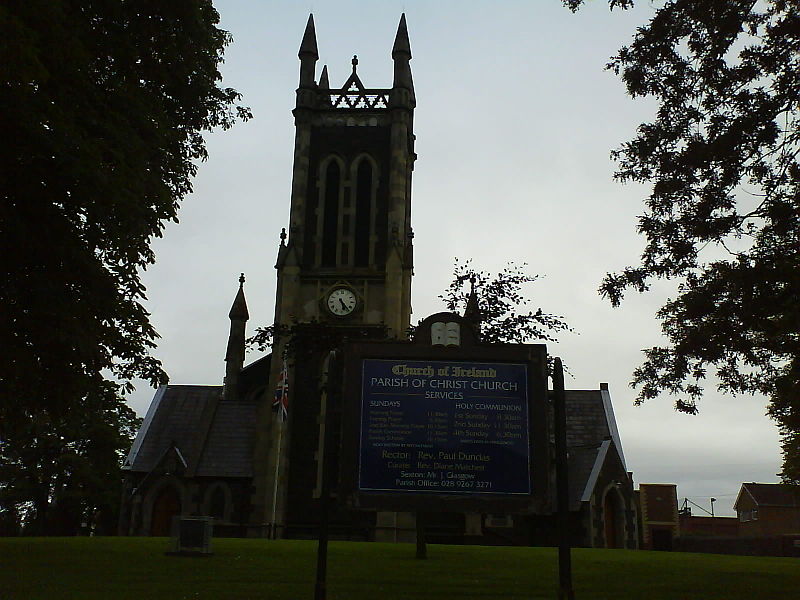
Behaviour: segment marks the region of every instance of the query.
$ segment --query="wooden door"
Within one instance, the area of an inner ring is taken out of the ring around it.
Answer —
[[[151,536],[169,536],[171,532],[171,527],[172,519],[175,515],[179,515],[181,511],[181,505],[179,496],[177,491],[173,486],[169,486],[161,491],[154,503],[151,522]]]
[[[604,524],[606,548],[620,548],[620,542],[618,532],[618,523],[621,518],[618,498],[616,492],[612,489],[607,492],[604,501],[603,511],[604,517]]]

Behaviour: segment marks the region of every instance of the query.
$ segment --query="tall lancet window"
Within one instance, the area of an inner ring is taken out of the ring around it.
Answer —
[[[322,213],[322,238],[320,264],[324,266],[336,267],[337,263],[337,250],[341,177],[340,169],[336,160],[330,160],[325,173],[324,197],[321,203]]]
[[[355,238],[354,243],[355,249],[354,258],[355,266],[360,267],[370,266],[370,255],[372,232],[373,210],[373,169],[369,160],[362,159],[357,169],[356,184],[356,193]]]

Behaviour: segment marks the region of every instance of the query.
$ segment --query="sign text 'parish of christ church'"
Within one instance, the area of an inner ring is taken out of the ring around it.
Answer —
[[[414,342],[350,342],[344,345],[340,451],[338,457],[339,496],[345,505],[354,509],[388,511],[469,512],[529,514],[544,514],[549,508],[549,456],[546,346],[542,344],[478,344],[464,337],[460,346],[430,346],[429,322],[445,317],[453,321],[461,316],[436,314],[421,322]]]
[[[358,489],[364,492],[460,494],[487,495],[531,494],[531,478],[527,365],[510,363],[366,359],[362,361]]]

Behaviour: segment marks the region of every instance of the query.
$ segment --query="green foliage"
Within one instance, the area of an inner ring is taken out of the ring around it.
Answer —
[[[462,313],[466,310],[470,292],[470,282],[474,279],[474,287],[480,311],[481,331],[481,341],[491,343],[524,343],[536,340],[556,342],[556,333],[573,330],[562,319],[563,317],[543,312],[541,308],[525,311],[530,301],[523,294],[523,286],[538,280],[539,276],[525,273],[525,264],[520,265],[510,262],[499,272],[494,274],[474,269],[471,258],[462,262],[456,257],[453,272],[453,279],[448,288],[439,298],[443,300],[449,311]]]
[[[130,389],[130,378],[141,377],[155,385],[167,381],[160,363],[149,354],[158,337],[142,304],[145,293],[138,274],[155,260],[150,244],[154,236],[160,236],[166,221],[175,220],[180,200],[191,190],[191,179],[206,154],[202,133],[215,127],[228,128],[237,117],[249,118],[247,108],[231,108],[240,96],[235,90],[220,87],[219,65],[230,34],[215,27],[219,19],[209,0],[95,2],[91,0],[10,0],[0,5],[0,64],[2,69],[0,137],[6,142],[0,146],[0,255],[5,256],[0,294],[0,341],[5,359],[0,370],[0,439],[6,452],[17,453],[35,429],[34,444],[49,461],[44,471],[56,478],[70,444],[90,443],[97,432],[90,426],[81,434],[73,412],[95,410],[93,425],[117,427],[122,432],[132,417],[120,405],[119,394]],[[42,481],[30,500],[53,502],[54,483]],[[51,449],[47,427],[58,441]]]
[[[83,522],[97,533],[115,534],[121,489],[120,464],[141,421],[117,394],[116,386],[107,381],[100,391],[86,396],[73,404],[71,411],[57,415],[49,411],[39,411],[11,428],[14,435],[0,440],[0,520],[6,528],[5,534],[20,534],[20,524],[25,526],[24,532],[30,534],[46,532],[57,535],[77,535]]]
[[[660,103],[654,120],[639,127],[636,137],[611,154],[620,163],[616,177],[621,181],[652,182],[652,190],[639,221],[639,231],[648,240],[640,264],[606,276],[600,292],[618,306],[626,290],[646,291],[654,278],[674,278],[680,282],[678,296],[657,312],[669,345],[645,350],[645,361],[633,374],[640,402],[666,392],[678,396],[677,409],[695,413],[708,371],[714,374],[723,393],[764,393],[770,398],[769,413],[776,420],[783,435],[785,481],[800,481],[800,248],[800,3],[795,0],[701,2],[678,0],[659,7],[650,23],[638,30],[633,42],[612,59],[608,67],[622,78],[631,97],[653,96]]]
[[[620,8],[624,9],[631,8],[634,4],[633,0],[609,0],[609,5],[612,10],[615,8]],[[586,1],[584,0],[562,0],[563,4],[567,7],[574,12],[579,9],[581,5]]]
[[[122,537],[118,538],[66,538],[0,539],[0,555],[5,560],[0,573],[0,587],[10,599],[45,598],[52,600],[121,600],[194,598],[219,600],[266,597],[270,600],[294,600],[313,597],[316,541],[217,538],[213,540],[213,557],[196,559],[163,556],[170,542],[165,538]],[[429,545],[428,560],[415,560],[413,544],[333,542],[329,544],[327,597],[338,600],[440,600],[444,598],[524,600],[557,597],[557,552],[556,548]],[[782,558],[579,548],[572,551],[575,594],[578,599],[612,600],[751,600],[755,598],[792,598],[800,585],[797,558]]]
[[[388,328],[384,325],[356,325],[346,326],[316,321],[304,323],[294,321],[289,325],[274,324],[256,329],[254,335],[247,339],[247,345],[256,349],[260,352],[265,352],[277,345],[280,339],[287,341],[283,352],[294,360],[300,360],[341,347],[343,341],[376,340],[384,340],[388,338]]]

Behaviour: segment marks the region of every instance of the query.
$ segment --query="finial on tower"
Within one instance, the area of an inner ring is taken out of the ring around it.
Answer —
[[[281,229],[280,238],[280,245],[285,247],[285,243],[287,236],[285,227]]]
[[[304,88],[314,88],[315,84],[314,78],[315,74],[315,64],[318,59],[318,51],[314,25],[313,14],[310,14],[303,37],[299,51],[298,56],[301,62],[299,87]]]
[[[302,40],[298,55],[302,59],[304,54],[312,55],[315,60],[319,58],[314,23],[313,14],[310,14],[307,23]]]
[[[231,323],[229,337],[225,356],[226,368],[223,391],[223,399],[232,400],[236,398],[239,375],[243,367],[246,343],[245,328],[249,315],[244,295],[243,286],[245,279],[244,273],[241,273],[239,279],[239,288],[229,314]]]
[[[351,61],[353,72],[353,74],[357,74],[356,73],[358,62],[358,60],[357,55],[354,55]]]
[[[244,273],[241,273],[239,279],[239,289],[229,313],[229,318],[232,320],[247,321],[249,318],[249,314],[244,294],[243,287],[245,280]]]
[[[407,55],[407,59],[412,58],[405,15],[404,13],[403,13],[400,20],[392,52],[392,58],[397,59],[402,54]]]
[[[409,100],[412,108],[415,104],[413,80],[409,63],[412,57],[405,16],[404,12],[401,17],[391,55],[394,62],[394,71],[393,88],[404,88],[409,91],[407,103]]]
[[[475,288],[476,278],[475,273],[470,273],[470,291],[464,313],[464,318],[471,323],[476,334],[476,337],[480,335],[481,312]]]

